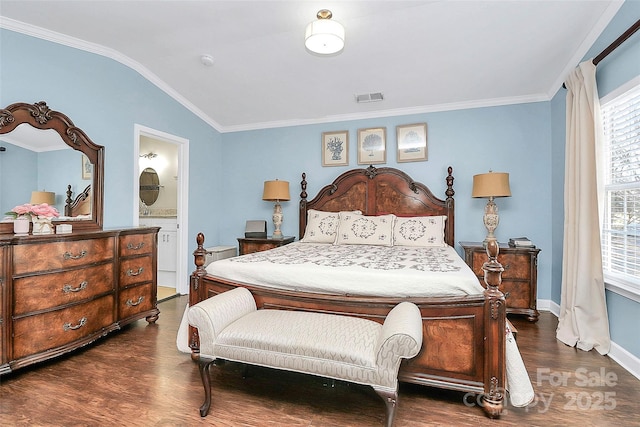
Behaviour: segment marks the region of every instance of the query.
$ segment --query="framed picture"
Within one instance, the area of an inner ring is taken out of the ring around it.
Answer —
[[[366,129],[358,129],[358,164],[382,164],[386,162],[386,128],[370,128]]]
[[[426,123],[420,123],[418,124],[414,124],[398,126],[396,127],[397,139],[397,162],[404,162],[423,161],[427,160],[427,127]]]
[[[348,131],[337,131],[333,132],[326,132],[322,133],[322,166],[344,166],[348,165],[348,153],[349,149],[348,138]]]
[[[82,179],[84,180],[88,180],[92,178],[92,165],[89,160],[88,157],[83,154],[81,157],[82,159]]]

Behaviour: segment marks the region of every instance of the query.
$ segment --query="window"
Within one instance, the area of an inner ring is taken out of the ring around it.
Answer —
[[[602,103],[602,113],[604,133],[604,157],[603,168],[604,184],[602,238],[602,251],[605,280],[607,284],[635,295],[640,295],[640,78],[615,93]]]

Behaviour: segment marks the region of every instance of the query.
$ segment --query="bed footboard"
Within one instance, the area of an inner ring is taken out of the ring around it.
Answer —
[[[472,393],[482,396],[480,403],[489,417],[499,417],[503,407],[505,383],[505,331],[506,313],[504,296],[498,289],[501,279],[502,266],[496,260],[498,247],[488,246],[489,261],[484,265],[487,288],[483,295],[454,297],[418,298],[407,299],[417,305],[421,313],[424,344],[418,356],[403,362],[399,375],[400,381]],[[197,237],[197,248],[194,253],[196,269],[190,276],[190,305],[239,286],[245,287],[252,293],[258,308],[282,309],[341,314],[370,319],[381,323],[392,308],[405,298],[362,297],[294,292],[237,283],[207,275],[203,266],[205,261],[204,236],[201,232]],[[197,330],[190,328],[190,344],[193,360],[199,359],[199,344]]]

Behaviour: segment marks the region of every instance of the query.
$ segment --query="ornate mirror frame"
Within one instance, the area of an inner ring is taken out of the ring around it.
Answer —
[[[70,221],[58,220],[54,224],[71,223],[74,230],[102,230],[103,224],[104,157],[104,147],[96,144],[64,114],[50,109],[43,100],[34,104],[20,103],[14,103],[5,108],[0,110],[0,134],[7,134],[23,123],[27,123],[35,128],[44,130],[51,129],[57,132],[65,143],[70,147],[85,154],[93,166],[92,195],[92,208],[91,219]],[[0,233],[13,233],[13,223],[0,223]]]

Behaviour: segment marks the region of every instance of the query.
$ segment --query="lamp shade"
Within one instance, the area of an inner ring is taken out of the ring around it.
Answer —
[[[306,27],[305,36],[305,46],[310,51],[319,54],[327,55],[340,52],[344,47],[345,29],[340,23],[331,20],[332,13],[327,10],[320,10],[317,15],[318,19],[312,22]]]
[[[474,175],[473,178],[473,182],[472,197],[507,197],[511,196],[509,181],[509,174],[500,172],[489,172],[489,173]]]
[[[49,205],[55,205],[55,192],[37,191],[32,191],[30,203],[34,205],[45,203]]]
[[[289,187],[289,182],[285,181],[275,180],[273,181],[265,181],[262,199],[268,201],[286,201],[290,200]]]

